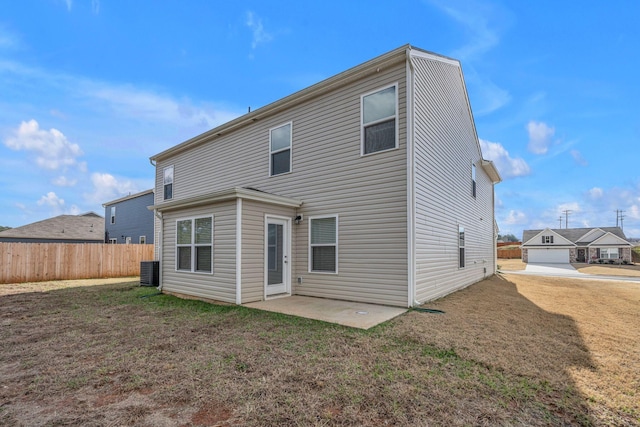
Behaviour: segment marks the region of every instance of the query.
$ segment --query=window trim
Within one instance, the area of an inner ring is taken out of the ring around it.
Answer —
[[[115,224],[116,222],[116,206],[111,206],[110,211],[110,224]]]
[[[109,244],[117,244],[117,240],[119,239],[115,238],[109,238]]]
[[[293,134],[293,121],[289,121],[276,126],[269,129],[269,177],[279,176],[292,173],[292,156]],[[272,134],[274,130],[287,126],[287,124],[290,128],[290,133],[289,144],[288,148],[283,148],[273,151],[271,147],[272,147]],[[273,173],[273,163],[272,159],[273,154],[281,153],[287,150],[289,150],[289,169],[287,172],[283,172],[276,174]]]
[[[462,269],[466,268],[466,234],[465,227],[458,225],[458,233],[457,237],[458,241],[458,269]]]
[[[144,235],[140,235],[138,241],[139,239],[139,244],[146,244],[146,236]]]
[[[339,216],[336,214],[329,214],[325,215],[309,216],[308,237],[308,272],[314,274],[320,274],[337,275],[339,271],[338,259],[339,243]],[[312,244],[311,241],[312,231],[311,229],[313,220],[319,219],[323,219],[326,218],[335,218],[335,244]],[[320,271],[312,270],[313,262],[312,256],[313,252],[313,247],[321,247],[335,246],[335,271]]]
[[[554,242],[553,235],[542,235],[542,244],[553,244]]]
[[[163,200],[172,200],[173,198],[173,189],[175,178],[175,170],[174,165],[169,165],[171,166],[164,167],[163,170]],[[172,169],[171,178],[171,182],[167,183],[165,179],[166,175],[165,174],[168,169]],[[166,197],[166,189],[167,185],[171,185],[171,197]]]
[[[608,247],[604,248],[599,248],[599,258],[606,259],[617,259],[621,258],[620,253],[621,255],[621,252],[618,247]],[[617,257],[613,258],[610,255],[612,254],[609,252],[615,249]],[[602,256],[603,251],[606,251],[607,256],[606,258]]]
[[[399,83],[395,82],[364,94],[360,95],[360,138],[361,142],[360,147],[360,156],[363,157],[398,149],[399,147],[399,103],[398,99],[399,95]],[[364,98],[392,87],[395,88],[395,115],[376,120],[370,123],[364,124]],[[395,142],[394,147],[369,153],[365,153],[365,128],[377,124],[390,120],[392,117],[395,122]]]
[[[174,267],[176,272],[181,273],[191,273],[198,274],[213,275],[214,269],[214,233],[215,229],[214,220],[214,215],[200,215],[178,218],[175,221],[175,239],[174,243],[175,253],[175,263]],[[211,242],[207,244],[199,244],[195,243],[195,221],[198,219],[204,219],[209,217],[211,220]],[[196,248],[211,246],[211,271],[206,271],[196,270]],[[192,225],[191,230],[191,243],[187,244],[178,244],[178,223],[183,221],[191,221]],[[187,247],[191,248],[191,263],[190,270],[183,269],[179,269],[179,253],[178,248]]]

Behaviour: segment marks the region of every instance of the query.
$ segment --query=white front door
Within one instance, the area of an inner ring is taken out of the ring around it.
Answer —
[[[290,293],[290,278],[291,274],[290,259],[290,220],[281,218],[267,217],[266,222],[265,245],[265,296]]]

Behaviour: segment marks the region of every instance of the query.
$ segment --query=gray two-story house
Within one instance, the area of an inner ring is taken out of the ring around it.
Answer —
[[[154,217],[153,212],[149,211],[148,206],[154,205],[154,190],[150,189],[139,193],[131,194],[103,204],[105,211],[105,243],[122,244],[154,244]]]
[[[501,180],[492,162],[483,159],[459,61],[406,45],[242,116],[151,157],[156,166],[155,202],[151,208],[156,216],[156,253],[160,263],[160,288],[165,292],[241,304],[294,294],[408,307],[446,295],[495,273],[494,184]]]

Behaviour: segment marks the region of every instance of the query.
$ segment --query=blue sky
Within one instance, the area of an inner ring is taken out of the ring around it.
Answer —
[[[569,226],[616,226],[616,210],[623,210],[625,234],[640,238],[640,86],[638,82],[640,59],[639,2],[614,0],[607,2],[398,0],[394,2],[307,1],[249,2],[199,1],[26,0],[1,2],[0,11],[0,225],[15,227],[64,213],[103,212],[102,203],[153,187],[154,170],[148,157],[248,111],[267,104],[406,43],[461,60],[484,157],[495,161],[505,181],[496,186],[496,216],[501,232],[520,235],[525,228],[558,227],[561,213],[569,209]]]

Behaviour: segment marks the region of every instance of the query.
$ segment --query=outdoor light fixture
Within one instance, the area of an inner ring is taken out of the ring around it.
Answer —
[[[303,219],[303,215],[301,214],[300,214],[295,217],[295,222],[296,224],[300,224],[301,223]]]

